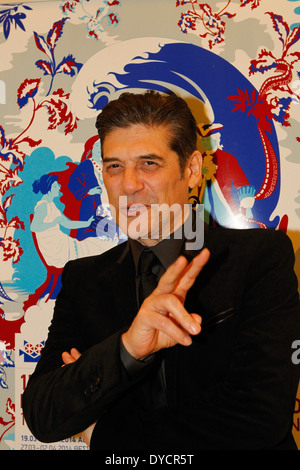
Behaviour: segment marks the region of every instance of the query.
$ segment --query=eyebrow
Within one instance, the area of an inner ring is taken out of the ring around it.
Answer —
[[[144,159],[144,160],[148,159],[155,160],[161,160],[159,161],[163,160],[163,157],[159,156],[160,155],[153,154],[149,153],[151,154],[141,155],[139,157],[140,159]]]
[[[146,160],[150,159],[153,160],[157,160],[162,161],[163,159],[164,158],[160,156],[155,154],[150,153],[148,154],[143,155],[139,155],[138,154],[137,159],[142,160]],[[107,157],[103,156],[102,161],[103,159],[103,163],[118,162],[122,161],[121,160],[120,158],[116,157]]]

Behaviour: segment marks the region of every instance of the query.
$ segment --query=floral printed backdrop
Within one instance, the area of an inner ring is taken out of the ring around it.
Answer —
[[[0,2],[0,324],[0,450],[87,449],[79,435],[52,445],[38,443],[24,424],[21,407],[23,390],[43,347],[60,283],[61,268],[68,259],[103,251],[123,241],[125,237],[113,222],[103,187],[100,148],[95,127],[95,118],[105,104],[125,90],[141,91],[149,88],[181,94],[191,106],[198,122],[199,146],[204,159],[202,180],[189,197],[193,205],[204,203],[206,221],[210,223],[263,230],[268,227],[286,231],[292,240],[296,256],[296,273],[300,278],[300,157],[300,15],[300,0],[136,0],[54,0],[16,3]],[[293,426],[294,435],[300,448],[300,398],[297,398]],[[298,365],[300,338],[295,338],[291,351],[291,360]],[[60,225],[55,221],[63,216],[64,223]]]

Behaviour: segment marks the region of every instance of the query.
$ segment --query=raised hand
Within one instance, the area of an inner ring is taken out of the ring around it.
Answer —
[[[153,353],[161,349],[171,347],[177,344],[187,346],[191,344],[192,340],[191,335],[196,335],[200,333],[201,329],[201,318],[199,314],[186,312],[184,304],[187,293],[194,283],[196,278],[207,262],[210,255],[208,249],[204,249],[189,263],[182,255],[170,266],[161,278],[156,288],[149,297],[145,299],[139,311],[130,327],[122,336],[122,340],[125,347],[130,354],[138,360]]]

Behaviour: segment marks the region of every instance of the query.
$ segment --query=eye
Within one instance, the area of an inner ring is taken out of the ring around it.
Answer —
[[[143,161],[142,167],[147,170],[155,170],[158,166],[158,165],[157,161],[151,160],[152,159],[148,159]]]
[[[104,165],[103,169],[108,173],[112,173],[116,172],[120,168],[120,164],[115,162],[111,163],[104,163]]]

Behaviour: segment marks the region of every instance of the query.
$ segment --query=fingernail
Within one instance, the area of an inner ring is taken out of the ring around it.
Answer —
[[[190,345],[192,342],[192,340],[190,336],[185,336],[183,340],[185,345]]]
[[[200,325],[196,324],[197,323],[193,323],[189,326],[191,326],[191,329],[194,334],[198,334],[200,330]]]

